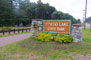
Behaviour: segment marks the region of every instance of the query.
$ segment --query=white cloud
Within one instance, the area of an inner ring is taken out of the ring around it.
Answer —
[[[47,3],[47,2],[51,5],[55,7],[56,9],[65,13],[68,13],[72,15],[76,18],[79,19],[77,18],[83,19],[83,11],[85,8],[85,0],[42,0],[43,3]],[[91,7],[90,9],[91,3],[90,5],[91,0],[88,0],[88,11],[87,9],[88,13],[87,11],[87,17],[91,16]],[[29,1],[37,2],[39,0],[31,0]]]

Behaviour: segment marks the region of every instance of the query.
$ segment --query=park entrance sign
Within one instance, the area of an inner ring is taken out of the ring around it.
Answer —
[[[43,24],[42,31],[45,32],[49,33],[53,33],[66,34],[71,34],[72,24],[72,20],[70,19],[66,19],[64,20],[61,19],[57,20],[43,20]]]

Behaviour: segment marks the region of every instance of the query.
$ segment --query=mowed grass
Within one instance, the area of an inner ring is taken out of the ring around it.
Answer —
[[[0,60],[76,60],[74,59],[76,55],[77,56],[82,55],[86,56],[90,56],[91,58],[90,54],[91,56],[91,41],[88,40],[91,40],[91,31],[90,33],[88,29],[85,30],[83,30],[83,40],[82,42],[74,43],[66,44],[62,44],[55,42],[42,42],[35,40],[32,39],[32,35],[29,39],[26,39],[22,41],[17,42],[3,47],[0,47]]]
[[[91,43],[91,34],[90,29],[84,29],[86,30],[82,29],[82,33],[83,31],[82,36],[84,42]]]

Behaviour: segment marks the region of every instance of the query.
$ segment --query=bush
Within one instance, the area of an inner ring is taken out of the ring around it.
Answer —
[[[68,35],[66,35],[58,34],[55,39],[56,42],[63,43],[71,43],[73,41],[73,37],[72,37]]]
[[[37,40],[45,42],[49,42],[49,41],[53,40],[53,38],[52,34],[43,33],[39,33],[36,38]]]
[[[39,33],[35,39],[40,41],[45,42],[53,41],[53,40],[60,43],[71,43],[73,41],[73,37],[72,37],[68,35],[59,34],[55,34],[43,33]]]

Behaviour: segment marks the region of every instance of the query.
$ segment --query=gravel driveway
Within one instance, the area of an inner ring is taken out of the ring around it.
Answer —
[[[4,37],[0,37],[0,47],[3,46],[10,44],[14,42],[22,40],[27,38],[33,33],[25,33],[27,34],[23,34],[12,36]]]

